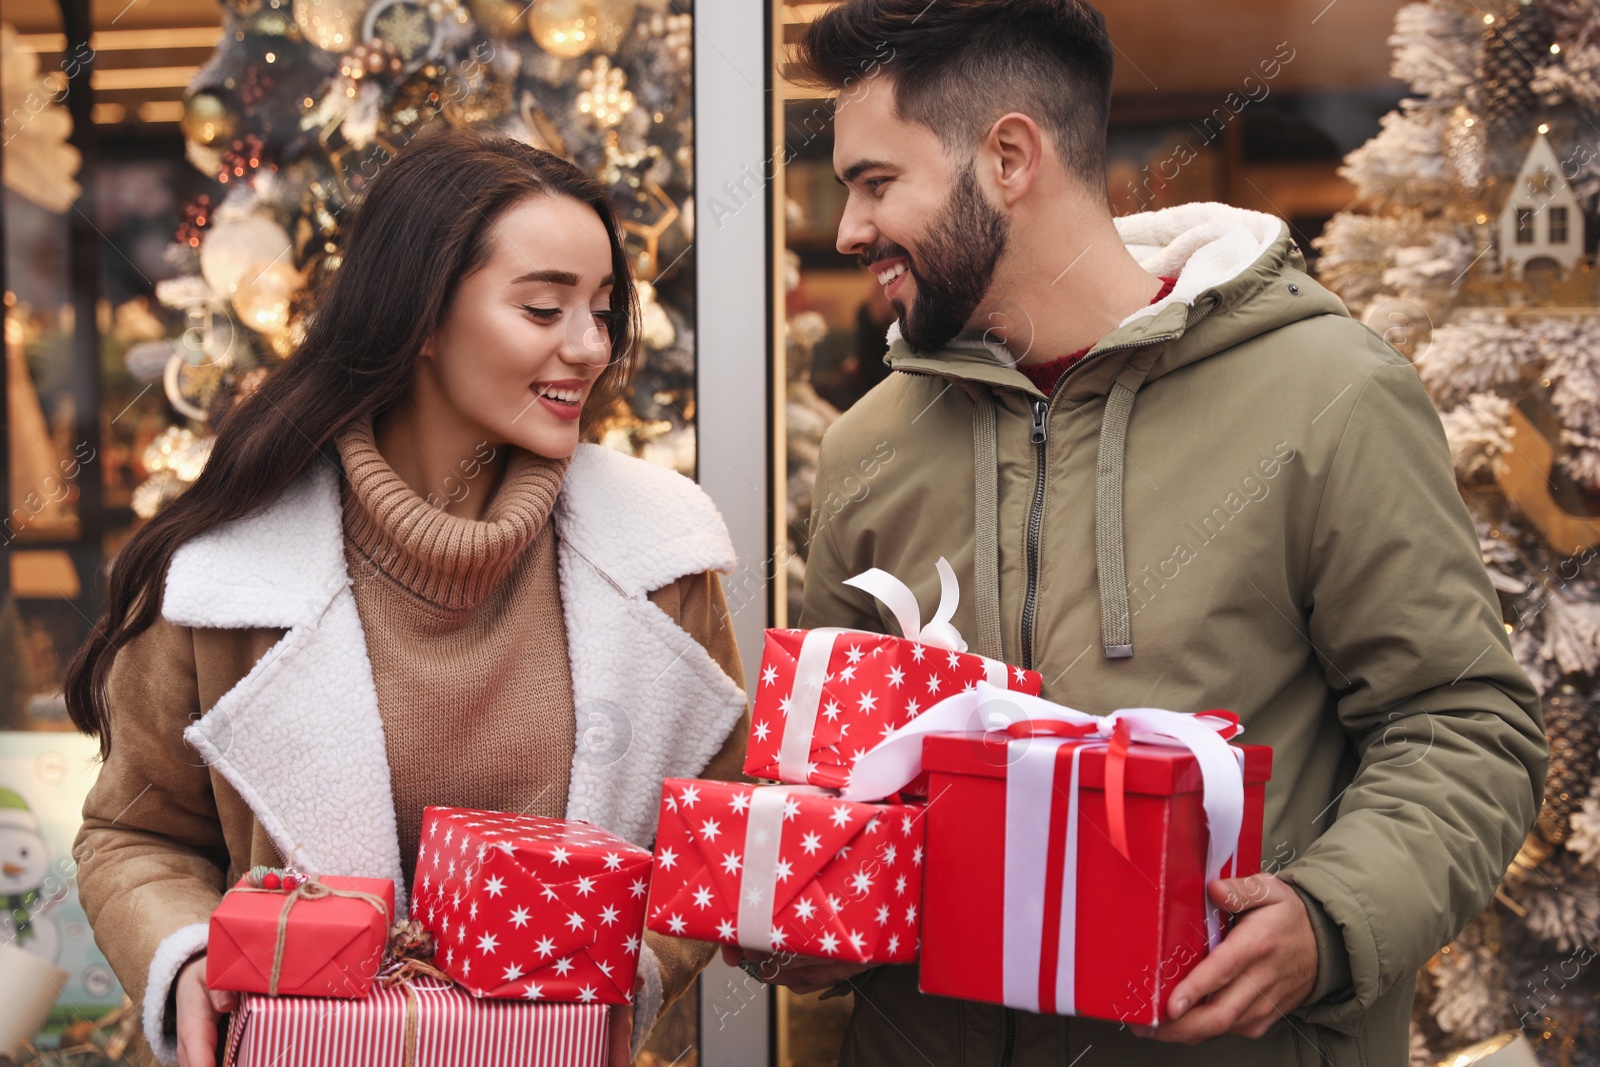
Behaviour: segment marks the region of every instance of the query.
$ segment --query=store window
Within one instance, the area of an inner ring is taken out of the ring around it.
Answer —
[[[1536,211],[1530,208],[1517,208],[1516,213],[1516,244],[1532,244],[1536,241],[1535,224]]]
[[[606,415],[602,443],[693,477],[696,472],[693,13],[669,0],[602,0],[536,5],[503,1],[172,0],[92,5],[86,0],[8,0],[3,11],[5,373],[0,379],[4,432],[0,492],[0,807],[16,795],[38,821],[52,857],[68,865],[84,793],[94,778],[93,744],[71,732],[62,695],[63,670],[102,610],[108,571],[127,539],[199,474],[220,413],[296,351],[317,281],[337,270],[347,216],[380,166],[426,129],[484,123],[573,160],[611,192],[643,301],[643,357],[631,391]],[[30,1044],[50,1055],[138,1055],[138,1009],[117,1012],[122,996],[73,896],[49,904],[65,939],[52,956],[71,980]],[[694,1065],[700,1058],[699,989],[690,989],[661,1021],[639,1063]],[[13,901],[9,866],[0,888]]]
[[[1560,206],[1549,207],[1548,239],[1551,244],[1565,244],[1569,239],[1568,208]]]

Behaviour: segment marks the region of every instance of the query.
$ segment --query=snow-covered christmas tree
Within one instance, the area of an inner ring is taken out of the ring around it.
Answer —
[[[434,125],[484,124],[575,161],[610,188],[641,285],[644,355],[631,392],[602,428],[605,443],[691,474],[694,468],[693,173],[691,3],[669,0],[223,0],[223,37],[189,87],[183,123],[189,161],[216,181],[214,191],[190,205],[168,256],[183,276],[157,284],[158,299],[184,316],[181,335],[135,346],[126,357],[134,376],[160,384],[181,421],[156,440],[144,457],[151,476],[134,496],[135,511],[148,516],[193,480],[209,455],[209,425],[218,411],[296,349],[321,279],[338,269],[343,231],[369,183],[404,146]]]
[[[1489,909],[1431,963],[1420,980],[1412,1061],[1423,1065],[1498,1033],[1519,1030],[1546,1064],[1600,1064],[1600,767],[1600,259],[1600,0],[1429,0],[1401,8],[1393,37],[1394,71],[1416,94],[1384,119],[1381,134],[1349,156],[1343,172],[1359,189],[1356,206],[1335,218],[1319,242],[1321,275],[1371,327],[1413,360],[1443,417],[1462,492],[1470,505],[1516,656],[1541,688],[1552,757],[1544,807]]]

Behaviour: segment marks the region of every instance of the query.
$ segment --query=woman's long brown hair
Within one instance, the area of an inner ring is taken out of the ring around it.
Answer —
[[[73,723],[100,741],[102,757],[112,746],[106,681],[118,650],[156,621],[169,562],[181,545],[216,526],[252,513],[277,497],[318,459],[339,465],[334,441],[343,430],[369,416],[377,418],[408,394],[420,348],[441,323],[461,281],[486,264],[492,252],[491,226],[505,211],[530,198],[560,195],[589,205],[603,221],[610,237],[615,284],[611,295],[613,357],[585,404],[585,425],[608,410],[631,376],[639,318],[637,295],[616,217],[603,187],[573,164],[513,139],[474,129],[446,129],[424,136],[395,156],[371,183],[347,235],[340,266],[320,293],[299,349],[220,421],[209,461],[193,485],[140,529],[120,551],[110,571],[107,610],[66,669],[65,698]]]

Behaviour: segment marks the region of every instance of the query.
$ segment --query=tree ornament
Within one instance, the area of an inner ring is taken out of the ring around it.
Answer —
[[[1541,62],[1549,57],[1554,32],[1541,4],[1502,0],[1498,4],[1485,9],[1481,69],[1481,110],[1488,119],[1491,139],[1497,142],[1515,141],[1521,132],[1520,125],[1541,103],[1530,84]]]
[[[200,245],[200,263],[202,275],[215,293],[231,296],[252,264],[288,260],[292,245],[289,235],[276,221],[265,215],[252,215],[242,218],[214,222]]]
[[[609,55],[615,52],[622,42],[633,23],[637,8],[637,0],[596,0],[597,32],[598,50]]]
[[[1600,720],[1593,705],[1582,699],[1572,685],[1564,684],[1544,698],[1544,724],[1550,743],[1550,762],[1546,782],[1544,802],[1538,820],[1538,831],[1552,846],[1564,845],[1569,832],[1571,815],[1581,808],[1591,782],[1600,770]]]
[[[357,0],[294,0],[293,17],[308,41],[321,50],[335,55],[345,52],[358,41],[358,32],[364,12],[363,5]]]
[[[379,39],[388,43],[404,62],[405,69],[413,70],[439,55],[441,43],[441,25],[430,17],[425,4],[407,0],[377,0],[368,10],[363,22],[363,36],[369,41]]]
[[[183,118],[179,127],[187,139],[198,144],[208,146],[231,141],[235,134],[239,116],[216,94],[208,92],[193,93],[185,102]]]
[[[291,299],[304,283],[304,277],[285,258],[269,262],[252,264],[237,283],[232,304],[246,326],[258,333],[271,336],[283,333],[288,329]]]
[[[578,79],[580,90],[575,102],[578,112],[587,118],[594,127],[601,130],[608,130],[620,125],[635,104],[634,94],[626,90],[626,72],[612,65],[606,56],[598,56],[590,67],[579,72]]]
[[[528,15],[529,33],[541,49],[559,57],[575,58],[594,50],[600,44],[600,14],[597,0],[536,0]]]

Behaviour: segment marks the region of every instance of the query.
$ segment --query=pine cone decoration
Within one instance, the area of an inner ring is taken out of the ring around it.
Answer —
[[[1504,0],[1485,17],[1494,19],[1485,25],[1482,58],[1480,112],[1488,118],[1491,136],[1497,140],[1508,139],[1514,146],[1526,132],[1526,118],[1540,105],[1539,96],[1528,86],[1538,67],[1548,62],[1555,31],[1541,3],[1522,0]]]
[[[1561,846],[1569,832],[1571,815],[1581,807],[1591,782],[1600,768],[1600,720],[1595,709],[1570,685],[1563,685],[1544,698],[1544,726],[1551,750],[1543,806],[1538,819],[1539,834],[1552,845]]]

